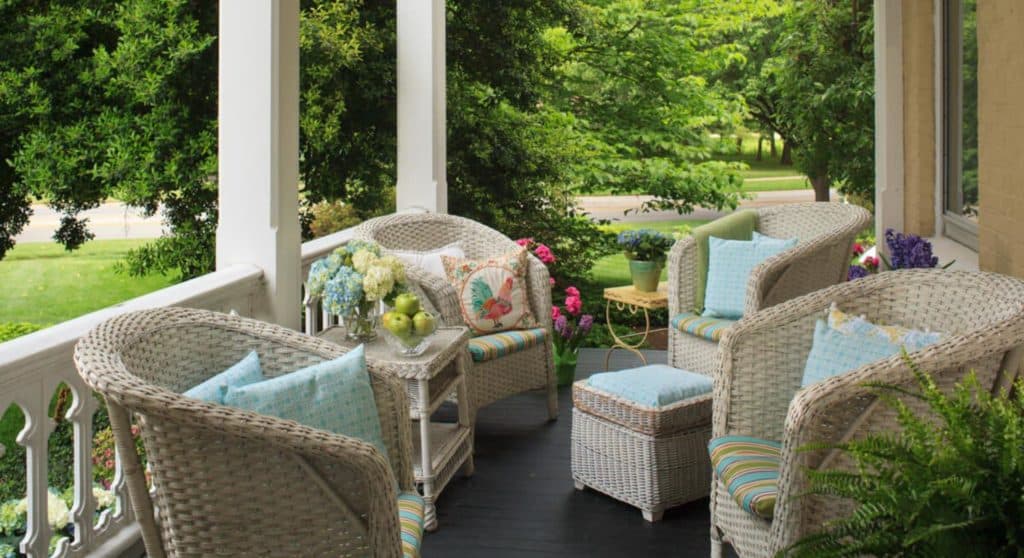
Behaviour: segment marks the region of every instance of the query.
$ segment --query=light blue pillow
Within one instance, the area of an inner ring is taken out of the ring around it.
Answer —
[[[713,387],[713,380],[706,376],[664,365],[650,365],[642,367],[613,372],[593,374],[587,381],[590,386],[648,407],[660,407],[711,392]]]
[[[342,357],[310,366],[282,376],[243,386],[228,388],[224,401],[227,405],[285,419],[293,420],[309,427],[358,438],[374,445],[386,456],[377,408],[367,370],[364,349],[362,344]]]
[[[906,335],[898,342],[892,340],[884,332],[885,328],[871,324],[862,318],[856,318],[858,327],[847,327],[847,323],[838,324],[834,327],[822,319],[816,322],[811,350],[806,363],[802,383],[803,387],[887,358],[900,353],[905,346],[907,353],[919,350],[939,340],[940,334],[906,329]],[[833,322],[831,315],[829,322]]]
[[[256,351],[251,351],[246,357],[226,370],[185,391],[183,395],[213,403],[224,404],[224,398],[229,386],[242,386],[261,381],[263,377],[258,355]]]
[[[795,246],[799,242],[796,238],[784,240],[776,239],[756,233],[752,241],[728,240],[715,237],[709,237],[709,267],[703,316],[737,320],[743,316],[747,284],[751,272],[757,265],[771,257]]]

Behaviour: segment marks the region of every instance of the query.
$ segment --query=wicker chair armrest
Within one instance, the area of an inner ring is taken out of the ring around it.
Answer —
[[[449,326],[463,325],[464,321],[461,314],[461,308],[456,291],[446,278],[430,273],[415,265],[406,265],[407,278],[414,288],[421,291],[440,318],[443,324]]]
[[[537,322],[543,327],[550,331],[552,327],[551,313],[552,301],[552,296],[549,272],[545,264],[533,255],[529,255],[527,275],[528,293],[531,309]]]
[[[696,306],[695,295],[695,287],[697,263],[697,248],[695,240],[691,237],[683,239],[675,243],[670,251],[668,259],[668,290],[670,317],[683,312],[693,312]]]

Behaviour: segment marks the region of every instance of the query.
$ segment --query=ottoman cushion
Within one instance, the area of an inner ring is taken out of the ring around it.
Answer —
[[[680,401],[712,392],[713,382],[709,377],[663,365],[649,365],[621,371],[593,374],[587,383],[592,387],[648,407],[662,407]]]

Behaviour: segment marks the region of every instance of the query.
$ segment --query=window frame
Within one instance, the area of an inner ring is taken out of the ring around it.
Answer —
[[[940,53],[942,77],[942,198],[941,215],[946,236],[978,252],[978,223],[962,215],[963,199],[963,64],[962,41],[963,27],[962,8],[963,0],[942,0],[942,48]]]

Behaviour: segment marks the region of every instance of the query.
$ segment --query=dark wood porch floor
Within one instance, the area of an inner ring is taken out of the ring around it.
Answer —
[[[591,490],[575,491],[570,470],[571,390],[565,387],[559,392],[560,416],[556,422],[547,422],[545,399],[542,394],[523,394],[495,404],[479,412],[476,436],[476,474],[471,478],[454,478],[437,503],[439,530],[427,534],[422,547],[425,558],[464,557],[576,556],[581,557],[708,556],[710,551],[708,499],[704,499],[665,512],[663,521],[653,524],[644,521],[639,510]],[[603,369],[604,351],[588,350],[580,355],[578,379]],[[614,369],[638,366],[636,358],[618,351],[610,366]],[[664,363],[665,351],[652,351],[649,360]]]

